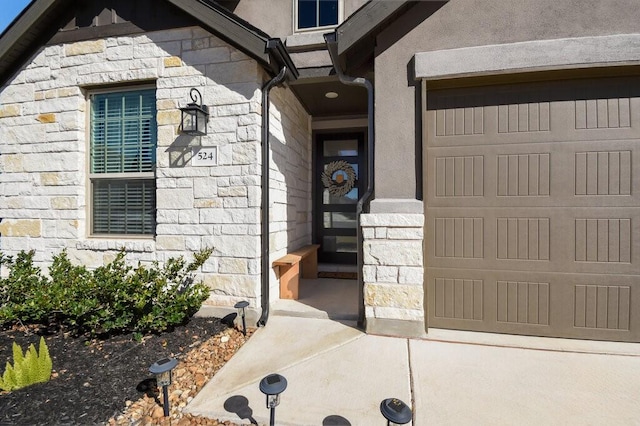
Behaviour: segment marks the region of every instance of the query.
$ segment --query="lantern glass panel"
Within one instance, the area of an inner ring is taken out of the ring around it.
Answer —
[[[157,374],[156,379],[158,386],[169,386],[171,383],[171,370],[169,370],[164,372]]]
[[[193,109],[184,109],[182,119],[182,128],[183,132],[188,133],[192,133],[197,130],[196,115],[196,111]]]
[[[278,406],[280,402],[280,394],[276,394],[278,395],[267,395],[267,408],[272,408]]]
[[[200,111],[196,111],[196,129],[199,134],[206,134],[206,117],[204,113]]]

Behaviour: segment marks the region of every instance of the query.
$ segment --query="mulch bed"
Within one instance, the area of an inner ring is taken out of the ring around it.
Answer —
[[[163,412],[158,403],[155,381],[147,368],[161,358],[174,357],[181,361],[177,368],[182,370],[183,383],[193,370],[199,386],[189,385],[193,395],[247,339],[239,331],[229,328],[218,319],[210,318],[192,318],[188,324],[176,328],[171,332],[144,337],[139,343],[130,335],[115,336],[105,340],[91,340],[81,337],[76,339],[61,331],[44,336],[54,365],[51,381],[0,395],[0,425],[83,425],[106,424],[140,424],[165,423],[157,415]],[[23,327],[16,327],[0,331],[0,372],[4,372],[6,361],[12,362],[12,342],[17,342],[24,350],[32,343],[38,348],[39,336],[36,330]],[[182,419],[181,424],[205,424],[203,420],[183,418],[177,406],[172,408],[172,417]],[[197,371],[188,364],[198,363]],[[136,407],[135,413],[127,413]]]

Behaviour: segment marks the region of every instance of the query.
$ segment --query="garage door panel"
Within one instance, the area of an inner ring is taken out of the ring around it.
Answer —
[[[640,219],[640,113],[640,78],[612,78],[442,90],[427,93],[426,130],[426,261],[427,293],[430,326],[537,335],[640,342]]]
[[[567,280],[570,286],[573,305],[573,309],[569,310],[572,314],[572,321],[567,332],[573,336],[609,340],[636,341],[640,340],[640,319],[631,307],[639,305],[640,301],[638,297],[640,289],[640,281],[637,276],[621,275],[585,274],[571,277]]]
[[[604,205],[621,206],[638,206],[640,202],[640,174],[633,174],[632,170],[640,168],[640,141],[596,141],[559,144],[555,146],[547,144],[497,147],[493,146],[468,148],[462,147],[428,150],[429,161],[426,168],[428,179],[427,201],[430,207],[447,206],[580,206]]]
[[[465,214],[465,209],[451,208],[428,208],[426,220],[426,266],[469,269],[480,268],[528,270],[542,269],[558,272],[630,274],[640,271],[640,220],[634,219],[640,216],[640,209],[614,208],[528,208],[487,208]]]
[[[631,139],[640,137],[640,116],[631,112],[640,107],[640,92],[634,78],[585,80],[573,82],[540,83],[497,86],[487,90],[483,88],[469,88],[428,93],[427,101],[428,117],[431,124],[428,128],[430,132],[430,146],[449,146],[453,144],[469,146],[493,143],[502,144],[512,144],[555,141],[613,139]]]
[[[638,278],[630,276],[609,277],[604,275],[574,276],[563,274],[533,273],[513,271],[493,272],[478,270],[467,270],[433,269],[427,277],[429,285],[428,298],[430,302],[428,315],[429,327],[534,335],[624,341],[636,341],[640,338],[638,317],[632,312],[631,307],[639,302],[637,294],[640,289]]]

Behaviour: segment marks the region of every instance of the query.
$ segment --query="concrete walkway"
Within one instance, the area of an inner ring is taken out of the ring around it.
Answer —
[[[378,408],[383,398],[396,397],[413,407],[414,425],[640,425],[640,345],[470,333],[435,330],[429,333],[430,339],[414,340],[367,335],[354,328],[331,320],[273,316],[212,379],[186,408],[190,413],[242,424],[268,424],[269,412],[265,405],[265,397],[258,389],[259,380],[271,373],[279,373],[287,379],[288,385],[276,410],[276,424],[297,426],[316,425],[387,425]]]

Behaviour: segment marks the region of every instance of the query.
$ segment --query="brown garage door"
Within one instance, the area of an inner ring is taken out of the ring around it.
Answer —
[[[426,239],[427,314],[429,327],[618,341],[640,342],[640,78],[619,78],[509,85],[427,92]]]

